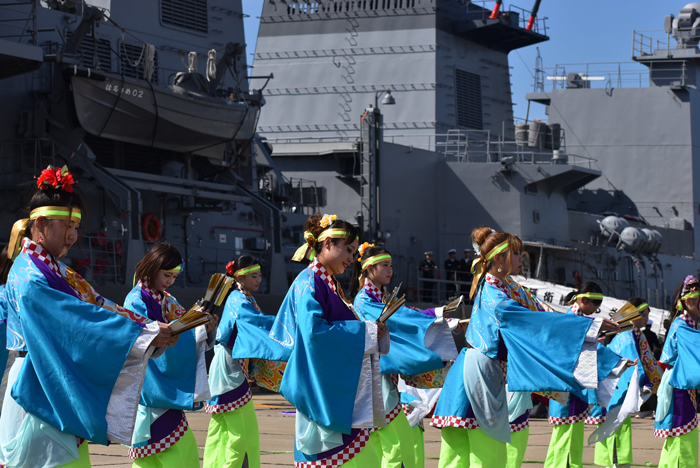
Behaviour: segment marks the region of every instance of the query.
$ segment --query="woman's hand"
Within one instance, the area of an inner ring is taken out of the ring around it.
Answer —
[[[620,327],[617,322],[611,320],[606,318],[603,318],[602,327],[601,325],[600,331],[618,333],[620,332]]]
[[[211,321],[206,324],[206,329],[207,333],[211,333],[214,329],[215,330],[218,325],[219,321],[219,317],[216,315],[214,315],[207,313],[208,317],[209,316]]]
[[[385,323],[379,322],[378,324],[377,322],[378,339],[381,339],[387,331],[387,328]]]
[[[172,336],[172,332],[168,324],[159,322],[158,325],[159,325],[160,333],[155,337],[150,346],[156,347],[160,347],[164,346],[169,347],[174,346],[177,342],[179,338],[178,336]]]
[[[632,361],[628,359],[626,363],[625,364],[626,368],[629,368],[634,366],[637,365],[638,361],[638,359],[636,359],[633,361]]]

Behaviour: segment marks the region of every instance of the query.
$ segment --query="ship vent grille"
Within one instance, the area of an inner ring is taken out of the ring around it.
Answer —
[[[160,4],[161,22],[163,26],[171,27],[205,35],[208,33],[207,0],[161,0]]]
[[[126,76],[136,79],[144,79],[143,68],[142,46],[122,43],[120,49],[120,53],[121,73]],[[158,54],[157,49],[154,54],[154,69],[151,81],[153,83],[159,83]],[[135,68],[132,64],[138,62],[139,61],[138,65]]]
[[[457,69],[455,69],[455,84],[456,92],[455,94],[458,126],[481,130],[483,130],[482,107],[481,79],[480,75]]]
[[[78,50],[78,54],[82,65],[89,68],[97,68],[96,59],[99,63],[99,69],[106,71],[112,71],[112,58],[110,41],[107,39],[98,39],[96,42],[94,36],[88,35],[82,41],[81,46]],[[74,35],[73,31],[68,31],[67,36],[68,41]],[[95,57],[95,49],[97,49],[97,57]]]

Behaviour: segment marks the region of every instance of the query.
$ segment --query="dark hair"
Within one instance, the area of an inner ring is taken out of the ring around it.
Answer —
[[[603,292],[601,288],[597,283],[589,281],[582,284],[578,290],[568,293],[565,299],[566,303],[569,303],[576,295],[580,294],[589,293],[593,293],[602,294]],[[602,304],[602,300],[593,299],[587,298],[583,298],[591,302],[598,307]]]
[[[0,285],[6,284],[9,272],[13,264],[12,260],[8,258],[7,253],[8,248],[9,247],[5,246],[0,253]]]
[[[354,298],[363,286],[363,281],[366,276],[366,270],[362,272],[362,261],[366,260],[371,257],[382,254],[390,254],[390,252],[383,247],[379,246],[371,246],[365,250],[361,259],[359,257],[353,263],[351,282],[350,297]]]
[[[152,247],[150,251],[143,257],[136,266],[135,271],[135,279],[138,281],[148,281],[152,283],[154,281],[159,270],[170,270],[182,264],[182,257],[179,251],[174,247],[167,243],[158,243]]]
[[[234,272],[255,265],[259,265],[260,263],[255,257],[248,255],[243,255],[233,262],[229,263],[226,268],[228,277],[234,277]]]
[[[38,189],[31,198],[27,209],[31,213],[34,209],[46,206],[57,206],[68,207],[71,211],[75,208],[80,210],[81,214],[81,219],[80,224],[85,226],[86,216],[86,211],[84,203],[80,195],[74,191],[70,193],[64,190],[51,188],[44,190]],[[35,220],[31,220],[24,234],[26,235],[31,232]]]
[[[337,219],[329,225],[327,229],[340,229],[347,232],[349,234],[344,238],[330,238],[331,242],[336,246],[342,239],[347,245],[358,239],[359,243],[359,231],[357,227],[345,221]],[[304,230],[313,233],[314,239],[318,239],[319,235],[327,228],[323,228],[320,223],[323,217],[320,213],[315,213],[309,217],[304,226]],[[317,256],[322,250],[323,246],[323,242],[316,242],[314,250]],[[313,241],[308,239],[307,243],[311,246]]]

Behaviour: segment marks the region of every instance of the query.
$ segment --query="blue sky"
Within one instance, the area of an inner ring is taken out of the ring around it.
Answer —
[[[557,64],[591,62],[631,62],[633,31],[663,30],[664,17],[669,14],[677,16],[681,8],[690,2],[667,0],[542,0],[538,17],[546,19],[550,40],[538,45],[544,67],[553,67]],[[533,90],[533,70],[537,53],[536,47],[532,46],[509,53],[509,60],[512,70],[512,86],[515,117],[525,118],[527,104],[525,94]],[[249,54],[254,52],[260,14],[264,0],[242,0],[244,13],[251,16],[245,20],[246,38]],[[536,0],[518,0],[512,3],[505,0],[503,4],[517,6],[530,10]],[[532,104],[530,118],[541,118],[545,120],[544,106]],[[599,64],[598,69],[617,69],[617,64],[603,66]],[[489,9],[495,2],[485,2]],[[663,35],[657,31],[654,36]],[[575,68],[569,65],[568,70]],[[249,55],[249,63],[253,58]]]

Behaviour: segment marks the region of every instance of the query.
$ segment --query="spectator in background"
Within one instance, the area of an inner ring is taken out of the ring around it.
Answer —
[[[424,254],[426,258],[419,263],[419,268],[422,274],[422,278],[427,279],[433,279],[435,276],[435,270],[437,270],[437,266],[432,259],[433,251],[426,251]],[[433,301],[433,291],[435,283],[431,281],[423,281],[422,294],[421,302],[430,303]]]
[[[652,320],[648,320],[646,326],[643,331],[644,334],[655,358],[658,360],[661,356],[662,348],[661,342],[660,342],[656,333],[652,331]]]
[[[456,281],[457,277],[457,272],[459,269],[460,263],[456,259],[456,249],[450,249],[448,252],[449,257],[444,263],[444,268],[446,272],[446,279],[449,281]],[[457,286],[455,283],[447,283],[446,288],[446,299],[449,300],[456,294]]]
[[[473,276],[471,272],[471,266],[472,262],[471,255],[472,249],[466,248],[464,251],[464,258],[460,260],[459,264],[458,281],[468,282],[472,280]],[[460,285],[460,292],[468,292],[469,288],[466,286]]]

